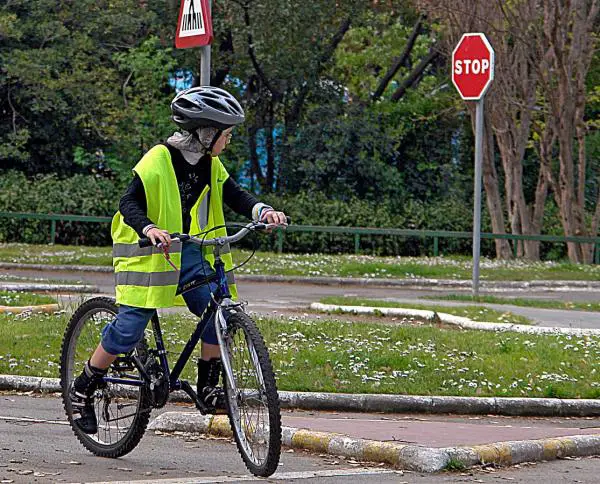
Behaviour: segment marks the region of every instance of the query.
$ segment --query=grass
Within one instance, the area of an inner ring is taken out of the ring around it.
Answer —
[[[357,306],[388,307],[410,309],[426,310],[450,314],[457,316],[466,317],[474,321],[487,322],[494,322],[520,324],[531,324],[531,320],[526,317],[514,314],[510,312],[503,312],[491,309],[484,306],[447,306],[431,304],[416,304],[383,300],[362,299],[354,297],[334,296],[329,296],[320,299],[320,303],[327,304]]]
[[[0,274],[0,282],[36,283],[55,284],[64,284],[79,285],[84,284],[82,280],[77,280],[57,279],[40,277],[22,276],[18,276],[10,274]]]
[[[512,298],[492,296],[487,295],[475,297],[469,295],[453,294],[441,296],[425,296],[424,299],[437,300],[476,302],[482,303],[512,305],[523,307],[530,307],[548,309],[578,310],[583,311],[600,312],[600,303],[596,302],[567,301],[543,299]]]
[[[264,274],[302,276],[362,277],[371,278],[432,278],[462,280],[470,280],[472,275],[472,263],[470,257],[383,257],[360,255],[290,254],[278,254],[258,251],[251,263],[238,270],[239,274]],[[495,260],[483,258],[480,265],[481,279],[492,281],[514,280],[519,281],[542,280],[600,280],[600,266],[590,265],[579,265],[562,262],[530,262],[518,260],[508,261]],[[112,264],[110,247],[87,247],[77,246],[14,244],[0,244],[0,261],[9,262],[77,265],[103,265],[108,266]],[[249,255],[249,251],[234,251],[236,260],[240,262]]]
[[[530,335],[501,332],[484,332],[437,328],[432,326],[396,326],[303,318],[258,318],[258,323],[268,345],[281,390],[436,395],[595,398],[600,397],[600,336]],[[68,318],[65,312],[53,315],[0,316],[0,373],[57,377],[60,343]],[[172,363],[195,325],[194,318],[178,315],[171,315],[163,319],[165,341]],[[195,382],[195,364],[188,364],[183,376]]]
[[[55,298],[45,295],[26,292],[10,291],[6,291],[0,290],[0,306],[27,306],[32,305],[53,304],[57,302]]]
[[[30,264],[83,265],[112,265],[111,247],[105,247],[70,246],[56,245],[41,245],[14,243],[6,244],[0,244],[0,261],[5,262],[26,263]]]

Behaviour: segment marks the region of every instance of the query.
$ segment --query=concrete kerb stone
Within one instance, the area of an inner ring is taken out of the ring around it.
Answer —
[[[314,302],[310,306],[311,309],[323,312],[335,312],[355,314],[383,314],[388,316],[392,316],[415,319],[426,322],[453,325],[465,329],[489,331],[509,331],[530,334],[557,334],[580,335],[600,335],[600,329],[576,328],[563,328],[540,326],[523,325],[507,323],[477,322],[467,318],[439,312],[401,308],[357,306],[353,306],[326,304]]]
[[[600,399],[563,399],[500,397],[429,396],[370,394],[354,394],[311,392],[297,392],[279,391],[279,397],[282,408],[309,410],[384,413],[413,413],[479,415],[532,416],[563,417],[571,416],[580,417],[600,416]],[[18,391],[53,392],[61,392],[60,382],[59,378],[47,378],[28,376],[0,375],[0,390]],[[192,402],[185,393],[178,391],[170,394],[170,400],[177,402]]]
[[[366,461],[381,462],[397,467],[425,472],[433,472],[443,469],[446,461],[440,466],[444,456],[436,462],[432,461],[430,454],[436,454],[435,449],[431,449],[432,452],[422,452],[421,447],[349,437],[341,434],[327,432],[322,432],[284,426],[282,430],[282,444],[287,447],[340,456]],[[220,436],[231,437],[232,433],[227,416],[218,415],[213,417],[186,412],[168,412],[158,416],[149,426],[150,430],[165,432],[187,432],[194,433],[215,434]],[[422,461],[414,459],[413,455],[418,455]],[[412,447],[412,453],[405,450]]]
[[[59,310],[59,304],[44,304],[46,305],[14,306],[0,306],[0,314],[5,313],[20,314],[25,312],[38,313],[53,313]]]
[[[433,448],[357,438],[335,433],[314,431],[284,426],[282,430],[282,442],[284,446],[350,458],[362,461],[382,462],[397,468],[429,473],[438,472],[450,467],[463,468],[489,464],[504,466],[527,462],[547,461],[559,458],[595,455],[600,454],[600,435],[586,435],[522,441],[511,441],[480,445],[459,447]],[[186,412],[168,412],[159,416],[150,424],[149,429],[164,432],[181,432],[200,433],[231,437],[232,433],[226,416],[202,416],[198,414]],[[227,432],[222,431],[226,426]]]

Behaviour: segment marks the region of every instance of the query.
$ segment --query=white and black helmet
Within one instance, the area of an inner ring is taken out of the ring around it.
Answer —
[[[245,119],[244,110],[234,96],[222,89],[210,86],[200,86],[185,90],[177,94],[171,103],[172,119],[181,129],[190,132],[202,127],[212,127],[224,130],[236,125],[243,123]]]

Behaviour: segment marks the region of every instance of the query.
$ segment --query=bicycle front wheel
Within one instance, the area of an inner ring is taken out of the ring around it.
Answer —
[[[276,471],[281,453],[281,420],[279,400],[272,366],[265,343],[254,321],[246,314],[242,312],[231,313],[227,321],[228,332],[224,340],[224,385],[228,414],[237,447],[245,464],[252,474],[263,477],[268,477]]]
[[[85,434],[73,421],[79,416],[74,414],[69,395],[69,386],[82,371],[84,365],[100,342],[102,328],[114,319],[119,309],[111,298],[97,297],[86,301],[76,310],[67,326],[61,349],[61,366],[60,371],[63,401],[65,410],[74,433],[83,446],[96,455],[111,458],[119,457],[129,452],[138,444],[144,433],[148,424],[151,410],[149,390],[146,385],[138,386],[107,383],[104,388],[96,390],[94,397],[94,406],[98,425],[96,434]],[[128,380],[141,380],[141,376],[133,364],[130,355],[116,359],[109,369],[107,376]],[[143,339],[133,351],[143,360],[147,355],[147,345]]]

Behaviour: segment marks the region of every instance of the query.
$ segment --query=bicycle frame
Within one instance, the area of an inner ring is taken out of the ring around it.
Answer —
[[[187,342],[172,371],[170,370],[157,312],[151,319],[155,338],[157,353],[162,368],[169,381],[169,392],[182,389],[187,392],[187,385],[179,379],[179,377],[208,324],[216,324],[218,341],[222,352],[222,331],[226,326],[226,317],[222,314],[227,306],[239,306],[230,300],[231,296],[226,276],[225,267],[219,255],[216,253],[214,266],[217,283],[217,288],[207,307],[203,313],[194,331]],[[133,361],[143,378],[138,380],[124,378],[104,377],[104,381],[116,384],[137,386],[141,386],[150,381],[150,378],[139,359],[133,355]],[[183,290],[177,293],[179,295],[194,289],[200,285],[199,280],[193,280]],[[225,373],[229,376],[231,368],[226,368]],[[229,360],[225,357],[226,367]]]

